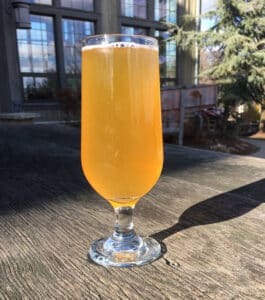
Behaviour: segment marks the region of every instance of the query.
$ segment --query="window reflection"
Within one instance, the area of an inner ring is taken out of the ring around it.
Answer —
[[[65,72],[69,74],[76,74],[80,73],[81,69],[81,54],[82,40],[85,36],[89,35],[94,34],[94,24],[93,22],[68,19],[63,19],[62,23],[63,37],[64,52]]]
[[[91,11],[95,10],[94,9],[94,1],[92,0],[61,0],[61,6],[63,7],[67,7],[77,9]]]
[[[160,74],[161,78],[175,78],[176,76],[176,42],[173,40],[167,40],[170,36],[168,32],[155,30],[155,38],[156,36],[159,42],[159,52],[160,70]]]
[[[202,17],[201,20],[201,31],[206,31],[210,29],[212,27],[217,24],[218,21],[216,17]],[[204,14],[208,12],[216,9],[217,1],[217,0],[208,1],[204,0],[201,0],[201,13]]]
[[[43,73],[54,72],[56,71],[55,48],[54,42],[53,21],[52,17],[45,16],[31,15],[31,30],[18,29],[17,32],[18,47],[20,66],[20,72]]]
[[[120,1],[121,5],[121,14],[122,16],[133,17],[146,18],[147,16],[147,5],[146,0],[122,0]]]
[[[46,100],[51,100],[54,98],[56,90],[56,80],[55,75],[51,75],[49,76],[42,77],[36,76],[24,76],[22,77],[23,81],[24,99],[27,103],[27,101]]]
[[[163,21],[167,22],[176,23],[177,9],[177,1],[175,0],[155,0],[155,20],[158,21]]]
[[[126,34],[133,35],[133,34],[140,35],[147,35],[147,29],[145,28],[138,27],[126,26],[122,26],[122,34]]]
[[[56,69],[55,46],[54,38],[53,21],[52,17],[47,16],[31,15],[31,30],[17,29],[17,39],[19,58],[20,66],[20,70],[22,77],[24,92],[24,97],[25,101],[48,99],[50,100],[54,98],[57,83],[56,78]]]
[[[30,4],[31,3],[39,4],[52,5],[52,0],[30,0]]]

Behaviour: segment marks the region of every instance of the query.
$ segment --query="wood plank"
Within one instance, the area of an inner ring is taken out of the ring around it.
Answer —
[[[4,204],[0,211],[0,299],[265,299],[265,241],[264,237],[265,215],[265,160],[238,156],[234,156],[174,146],[166,146],[166,162],[163,175],[153,190],[140,201],[135,210],[135,223],[137,231],[143,235],[152,235],[164,245],[164,256],[152,264],[137,268],[124,269],[112,268],[107,269],[94,264],[86,258],[89,245],[96,239],[111,234],[114,218],[111,207],[90,188],[83,176],[79,162],[79,130],[71,127],[54,125],[25,127],[9,130],[5,139],[0,139],[0,150],[3,155],[0,158],[0,203]]]

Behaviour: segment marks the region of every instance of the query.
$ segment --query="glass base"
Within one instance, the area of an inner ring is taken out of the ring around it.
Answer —
[[[159,243],[155,240],[148,237],[142,238],[136,235],[132,238],[130,238],[125,242],[112,237],[108,238],[104,238],[94,242],[89,250],[88,254],[93,261],[98,264],[107,267],[111,266],[116,267],[127,267],[140,266],[151,262],[155,260],[160,257],[161,253],[161,247]]]

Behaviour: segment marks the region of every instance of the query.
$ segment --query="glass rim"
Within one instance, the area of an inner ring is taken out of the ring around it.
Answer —
[[[88,35],[83,38],[82,41],[82,48],[89,46],[87,43],[88,41],[93,40],[97,41],[97,39],[100,40],[104,41],[108,42],[108,37],[121,38],[130,38],[132,43],[135,38],[135,40],[138,39],[138,44],[141,45],[149,46],[153,48],[158,48],[158,41],[155,37],[145,36],[147,35],[133,34],[124,34],[118,33],[112,34],[106,33],[104,34]],[[139,43],[139,40],[146,41],[150,42],[146,44],[142,43]],[[118,40],[114,41],[112,42],[118,42]],[[96,43],[93,45],[97,45],[97,43]]]

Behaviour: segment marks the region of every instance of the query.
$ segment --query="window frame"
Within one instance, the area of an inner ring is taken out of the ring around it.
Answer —
[[[93,24],[94,25],[93,27],[93,31],[95,31],[91,34],[94,35],[96,31],[95,29],[96,25],[95,22],[88,20],[79,19],[66,17],[62,17],[61,21],[62,27],[62,37],[64,33],[63,28],[63,21],[65,20],[81,22],[88,22]],[[64,66],[64,72],[66,77],[69,77],[69,75],[80,75],[77,73],[69,73],[66,71],[65,58],[65,51],[63,56]],[[63,46],[65,49],[64,43],[64,39],[62,40]],[[81,75],[81,72],[80,73]]]
[[[59,0],[60,8],[63,9],[74,10],[88,13],[96,11],[95,10],[96,4],[96,0],[93,0],[93,9],[91,10],[86,10],[78,8],[66,6],[63,6],[62,1],[64,0]],[[71,2],[73,1],[75,0],[71,0]],[[81,0],[84,1],[86,0]]]
[[[154,5],[154,20],[158,22],[166,22],[177,23],[178,21],[178,4],[175,0],[174,2],[176,3],[176,7],[175,16],[174,15],[175,22],[171,21],[170,18],[170,13],[173,11],[169,8],[170,9],[165,9],[165,12],[167,12],[165,20],[161,19],[156,19],[156,11],[161,12],[161,9],[157,8],[156,10],[156,0],[153,1]],[[166,0],[170,2],[172,0]],[[169,19],[167,19],[167,16],[169,16]],[[160,13],[159,14],[160,16]]]
[[[53,78],[55,79],[58,75],[58,68],[57,59],[56,46],[55,25],[55,21],[53,16],[51,15],[32,13],[29,14],[31,15],[48,17],[52,19],[53,30],[54,42],[54,47],[55,67],[55,71],[51,72],[22,72],[20,69],[20,61],[18,47],[19,43],[18,42],[17,34],[16,33],[17,49],[18,56],[20,84],[22,88],[22,93],[23,105],[30,103],[42,102],[44,100],[42,99],[38,99],[26,100],[24,93],[24,87],[23,78],[25,77],[42,78],[40,77],[47,78]],[[48,100],[47,102],[51,103],[56,101],[54,96],[54,98]],[[58,89],[58,80],[56,80],[55,85]],[[32,57],[29,58],[32,60],[33,56],[31,52]]]
[[[124,27],[136,29],[142,29],[146,31],[146,34],[144,35],[148,35],[149,31],[149,28],[138,26],[134,26],[126,25],[122,24],[121,29],[121,33],[123,33],[123,31]],[[138,35],[143,35],[140,33],[132,33]],[[126,34],[125,32],[124,34]],[[130,34],[129,32],[128,34]]]
[[[35,79],[38,78],[45,78],[53,80],[55,88],[56,89],[52,92],[56,94],[57,89],[58,87],[58,83],[56,79],[57,75],[56,72],[52,73],[39,73],[23,72],[25,73],[20,73],[22,89],[23,97],[23,104],[26,104],[43,102],[43,98],[30,99],[31,100],[27,99],[27,101],[24,94],[25,92],[25,90],[23,81],[24,77],[31,77]],[[53,103],[57,101],[53,100],[56,98],[44,98],[45,99],[45,103]]]
[[[177,54],[178,54],[177,50],[177,46],[175,43],[174,48],[175,46],[175,52],[174,50],[175,57],[174,62],[175,60],[174,76],[170,77],[168,76],[169,72],[168,68],[168,64],[166,64],[165,76],[162,77],[160,73],[161,83],[176,81],[175,82],[176,84],[177,80]],[[154,36],[155,37],[157,37],[156,33],[158,33],[160,34],[164,32],[165,33],[167,33],[167,30],[156,30]],[[169,50],[168,53],[172,52],[172,50]],[[161,39],[165,41],[167,40],[165,39]],[[173,41],[167,41],[170,43]],[[167,51],[166,47],[165,50],[167,52]],[[166,46],[166,44],[165,42],[165,48]],[[171,60],[166,60],[169,61]]]
[[[61,6],[61,0],[52,0],[52,5],[32,3],[30,6],[30,13],[33,14],[53,17],[55,45],[55,55],[57,71],[56,74],[56,78],[58,89],[61,89],[67,86],[68,76],[65,71],[63,42],[62,21],[63,18],[67,18],[77,20],[94,22],[95,35],[101,33],[102,20],[101,17],[101,1],[94,0],[94,11],[85,11]],[[121,15],[120,1],[117,1],[117,16],[118,18],[117,23],[120,33],[122,26],[137,27],[141,27],[147,29],[147,35],[154,37],[155,30],[165,31],[167,29],[165,25],[154,19],[155,15],[154,4],[154,0],[147,0],[147,18],[143,19],[135,17],[126,17]],[[175,79],[169,78],[161,78],[162,83],[166,80],[171,82],[172,80],[177,83],[178,77],[178,64],[175,65],[177,70]],[[21,85],[21,93],[24,94],[23,83]],[[22,83],[22,76],[19,71],[19,76],[21,83]],[[177,23],[179,20],[178,16],[179,10],[177,7]],[[29,105],[30,103],[24,101],[24,105]],[[24,73],[26,77],[32,73]],[[58,103],[57,99],[53,99],[54,103]],[[43,100],[40,100],[39,104],[43,104]],[[38,100],[37,100],[31,103],[36,104]],[[178,49],[177,52],[176,57],[178,57]]]
[[[94,11],[84,11],[65,7],[61,7],[60,0],[53,0],[51,5],[40,4],[36,3],[32,3],[30,6],[30,14],[44,16],[53,17],[53,27],[55,47],[56,72],[51,74],[55,74],[56,83],[58,90],[63,89],[67,86],[67,77],[65,72],[64,59],[63,37],[62,28],[62,18],[76,19],[75,20],[94,22],[94,32],[98,34],[98,24],[100,19],[99,6],[98,1],[94,1]],[[21,88],[21,94],[23,101],[23,106],[40,105],[54,105],[59,103],[56,96],[52,99],[47,100],[43,101],[43,99],[25,100],[24,94],[23,77],[47,77],[51,73],[41,73],[41,76],[35,76],[40,73],[24,72],[20,72],[20,65],[19,67],[19,80]],[[18,44],[17,36],[16,36],[17,46]],[[18,56],[18,65],[19,63],[19,53]],[[18,52],[18,46],[17,47],[17,54]]]
[[[128,17],[121,15],[121,12],[120,1],[118,1],[119,5],[118,4],[119,14],[119,20],[120,32],[122,32],[122,26],[146,28],[145,29],[147,30],[147,35],[156,38],[155,33],[156,30],[161,31],[166,31],[168,30],[167,26],[162,23],[159,21],[155,20],[155,2],[154,0],[152,1],[147,1],[147,17],[148,18],[144,19],[133,17]],[[166,77],[161,77],[160,75],[160,79],[161,87],[167,86],[167,83],[170,83],[170,86],[177,86],[178,80],[178,65],[177,61],[178,57],[178,49],[176,46],[176,61],[175,72],[176,76],[174,78]],[[179,20],[178,16],[179,10],[177,5],[176,14],[176,22],[177,24]]]
[[[119,0],[119,6],[118,4],[119,14],[123,17],[130,18],[134,18],[142,20],[149,19],[149,12],[148,8],[150,4],[150,2],[153,2],[151,1],[145,0],[146,5],[145,6],[145,10],[146,16],[144,17],[140,17],[136,15],[135,14],[135,5],[133,2],[132,7],[132,16],[130,16],[122,15],[122,1],[129,1],[127,0]],[[131,0],[132,2],[135,0]],[[137,4],[136,6],[138,6]]]
[[[51,4],[39,3],[30,2],[30,5],[40,5],[49,6],[53,6],[55,1],[57,0],[51,0]]]

